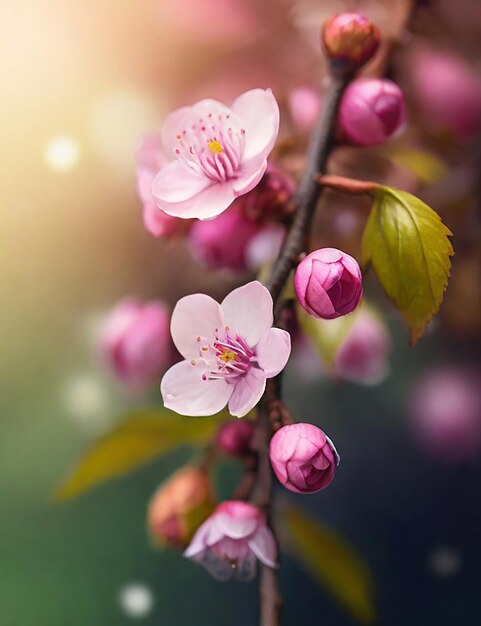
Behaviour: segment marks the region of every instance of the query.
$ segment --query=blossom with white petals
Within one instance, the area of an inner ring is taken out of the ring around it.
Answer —
[[[277,552],[276,543],[273,535],[266,523],[265,514],[258,508],[246,502],[233,500],[222,502],[215,511],[198,529],[184,555],[200,564],[217,580],[224,581],[234,578],[243,581],[251,580],[255,576],[257,559],[269,567],[273,568],[277,567]]]
[[[230,107],[211,99],[203,100],[191,106],[183,107],[170,114],[166,119],[162,129],[162,148],[167,162],[159,171],[152,184],[152,192],[158,207],[169,215],[184,218],[208,219],[218,215],[228,208],[235,198],[248,192],[258,184],[267,167],[267,158],[275,143],[279,128],[279,108],[271,90],[254,89],[239,96]]]
[[[185,360],[171,367],[164,376],[161,383],[161,391],[165,406],[183,415],[192,416],[206,416],[215,414],[228,404],[229,412],[234,416],[243,417],[259,402],[266,385],[266,379],[276,376],[286,365],[291,349],[290,334],[283,330],[273,327],[273,300],[268,290],[257,280],[232,291],[220,304],[206,294],[195,294],[184,297],[177,304],[172,314],[171,332],[174,343]]]

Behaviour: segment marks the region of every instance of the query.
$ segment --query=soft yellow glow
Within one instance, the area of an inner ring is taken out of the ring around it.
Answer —
[[[48,166],[52,169],[59,172],[67,172],[76,166],[80,158],[80,148],[76,139],[68,135],[59,135],[52,138],[45,147],[44,154],[44,159]]]

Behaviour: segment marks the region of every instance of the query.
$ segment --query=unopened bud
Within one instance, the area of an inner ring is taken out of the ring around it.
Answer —
[[[214,497],[210,483],[205,472],[193,466],[186,466],[176,472],[164,483],[156,491],[149,504],[147,521],[149,532],[155,544],[161,547],[166,545],[176,548],[184,548],[190,541],[193,535],[202,522],[208,517],[213,510],[215,505]]]
[[[339,124],[341,137],[354,145],[367,146],[380,145],[403,128],[406,120],[405,102],[402,90],[392,81],[385,79],[359,79],[352,82],[347,88],[341,101],[339,112]]]
[[[332,482],[339,461],[339,457],[334,446],[322,430],[316,426],[308,423],[298,423],[284,426],[275,433],[271,440],[270,447],[270,458],[273,469],[280,482],[289,490],[299,493],[312,493],[326,488]]]
[[[352,74],[372,58],[378,49],[381,37],[379,30],[369,19],[357,13],[346,12],[334,16],[325,23],[322,34],[323,45],[329,60],[332,73],[336,76],[346,76]]]
[[[254,429],[253,423],[246,419],[242,420],[236,419],[223,423],[220,427],[217,436],[217,447],[223,452],[228,455],[235,456],[243,456],[249,449],[250,443]]]
[[[310,253],[298,266],[295,274],[294,283],[295,291],[301,305],[312,317],[327,319],[333,319],[349,313],[355,309],[359,303],[362,295],[362,278],[361,271],[357,262],[353,257],[339,250],[332,248],[323,248]]]

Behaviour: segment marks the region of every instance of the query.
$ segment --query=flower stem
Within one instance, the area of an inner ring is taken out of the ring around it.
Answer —
[[[275,264],[267,286],[273,298],[277,320],[282,316],[282,304],[279,300],[284,287],[300,255],[305,249],[313,216],[323,189],[317,180],[318,175],[324,171],[334,140],[339,103],[350,78],[333,78],[329,88],[319,120],[313,133],[308,153],[306,168],[293,199],[294,216],[282,249]],[[280,398],[280,378],[268,382],[268,388],[259,406],[257,426],[259,436],[257,440],[258,465],[256,481],[252,494],[252,502],[265,509],[269,519],[272,496],[272,472],[269,456],[269,443],[273,426],[269,413],[273,400]],[[263,565],[260,572],[260,626],[279,626],[282,606],[282,600],[278,586],[276,571]]]

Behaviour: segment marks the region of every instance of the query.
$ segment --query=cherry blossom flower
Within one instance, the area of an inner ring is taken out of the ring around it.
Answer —
[[[174,343],[185,360],[171,367],[164,376],[161,383],[161,391],[165,406],[183,415],[192,416],[206,416],[215,414],[227,404],[231,414],[242,418],[258,403],[265,389],[266,379],[275,376],[284,368],[290,354],[290,335],[286,331],[273,327],[273,302],[269,291],[257,280],[232,291],[220,304],[206,294],[195,294],[184,297],[177,304],[172,314],[171,332]]]
[[[183,107],[173,112],[166,118],[162,131],[162,146],[167,163],[159,171],[153,182],[152,191],[158,207],[170,215],[183,218],[207,219],[218,215],[228,208],[235,198],[253,189],[261,179],[267,167],[267,158],[275,143],[279,127],[279,108],[271,90],[254,89],[245,93],[236,99],[230,108],[215,100],[203,100],[192,106]]]
[[[271,531],[267,526],[264,513],[256,507],[243,501],[228,501],[220,503],[214,512],[198,529],[184,555],[199,563],[217,580],[224,581],[234,578],[245,581],[250,580],[256,575],[256,558],[269,567],[277,567],[276,558],[277,552],[275,540]]]
[[[173,235],[178,231],[181,223],[180,219],[169,215],[157,207],[155,200],[152,194],[152,183],[158,171],[165,165],[166,161],[162,151],[161,142],[161,138],[159,133],[148,133],[141,138],[140,143],[135,153],[136,164],[137,192],[142,205],[143,213],[143,222],[146,230],[155,237],[161,237]]]

